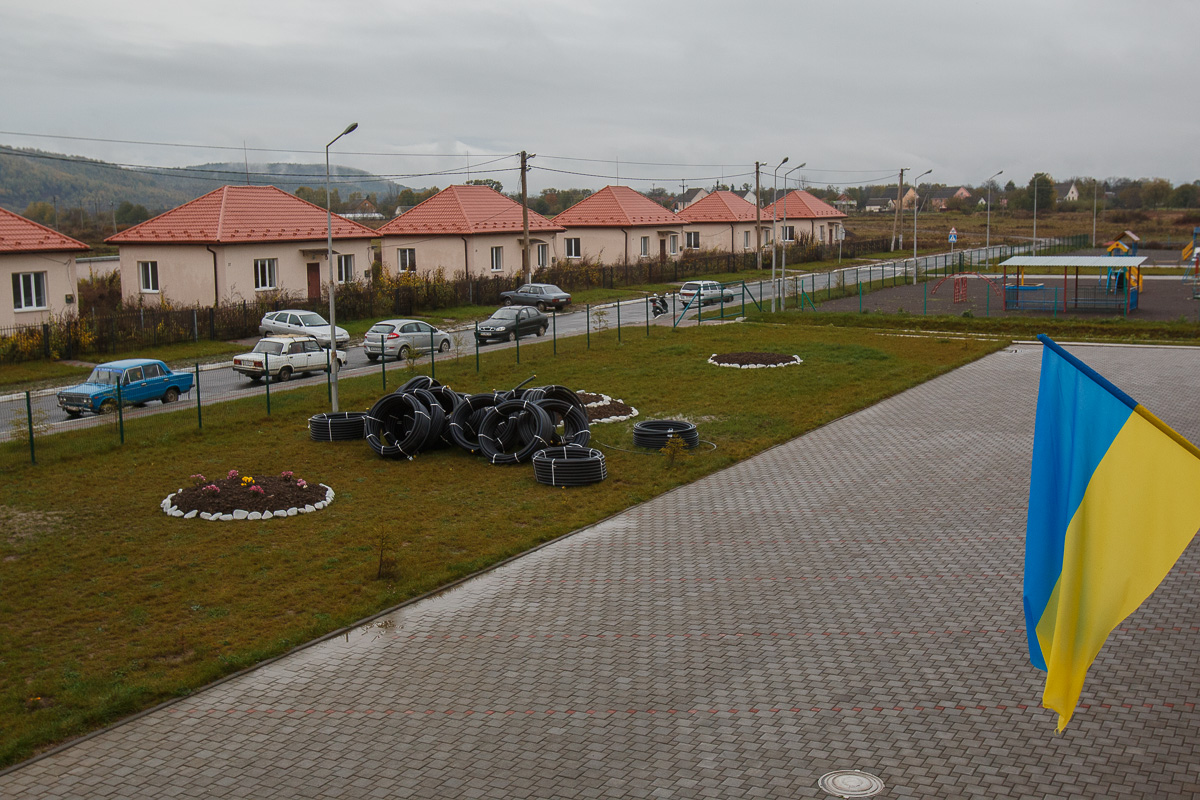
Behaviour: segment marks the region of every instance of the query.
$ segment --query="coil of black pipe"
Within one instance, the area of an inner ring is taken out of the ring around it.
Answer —
[[[551,399],[565,401],[577,407],[586,414],[585,404],[581,401],[576,393],[565,386],[557,385],[549,385],[540,388],[542,395],[545,399]]]
[[[367,442],[378,455],[389,458],[411,458],[417,454],[429,433],[430,415],[422,403],[412,394],[389,394],[378,400],[366,416],[365,428]]]
[[[449,427],[450,419],[453,413],[462,402],[465,396],[453,391],[450,387],[442,385],[427,390],[438,402],[442,408],[444,420],[440,434],[441,440],[445,445],[453,445],[454,443],[450,436]]]
[[[430,421],[429,429],[425,439],[418,447],[421,452],[427,451],[443,443],[442,437],[447,423],[445,412],[437,397],[429,390],[423,389],[417,389],[409,392],[422,403],[429,415]]]
[[[532,456],[535,478],[541,484],[561,487],[590,485],[604,480],[607,476],[604,454],[596,449],[572,446],[546,448],[537,452]]]
[[[478,430],[487,410],[497,405],[499,401],[494,393],[466,395],[452,413],[448,425],[451,442],[472,454],[480,450]]]
[[[339,441],[362,440],[365,435],[365,422],[366,412],[318,413],[309,419],[310,438],[314,441]]]
[[[552,431],[550,445],[555,446],[573,445],[580,447],[586,447],[590,440],[590,425],[586,412],[582,407],[574,405],[564,399],[546,397],[534,402],[549,414],[554,427]],[[559,434],[556,427],[561,423],[563,427],[563,434]]]
[[[424,389],[428,390],[442,386],[439,382],[429,376],[421,375],[417,375],[410,379],[404,384],[394,391],[395,394],[403,394],[418,389]]]
[[[645,420],[635,423],[633,430],[633,439],[636,446],[658,449],[665,447],[669,437],[680,437],[688,448],[699,446],[699,436],[696,427],[693,423],[675,420]]]
[[[547,412],[533,401],[513,399],[502,402],[491,408],[480,425],[478,435],[480,450],[494,465],[512,465],[526,461],[537,451],[546,447],[553,432],[553,425]]]

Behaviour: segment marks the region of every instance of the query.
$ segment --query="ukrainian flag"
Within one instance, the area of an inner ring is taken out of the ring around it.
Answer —
[[[1047,337],[1038,336],[1044,345],[1035,426],[1027,531],[1023,598],[1031,663],[1047,673],[1042,705],[1058,713],[1058,731],[1064,730],[1077,705],[1087,671],[1111,631],[1155,590],[1200,528],[1200,450],[1096,372]]]

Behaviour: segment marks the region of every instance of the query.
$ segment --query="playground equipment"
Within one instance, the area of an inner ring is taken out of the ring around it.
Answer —
[[[1105,294],[1124,294],[1126,281],[1130,281],[1130,286],[1140,292],[1143,288],[1143,277],[1139,266],[1119,267],[1110,266],[1105,276],[1099,279],[1104,288]]]
[[[1139,297],[1143,287],[1142,265],[1147,259],[1143,256],[1058,257],[1054,256],[1019,256],[1003,261],[1005,310],[1066,312],[1084,310],[1116,311],[1125,314],[1137,309]],[[1045,283],[1027,283],[1026,270],[1032,270],[1031,274]],[[1081,282],[1080,270],[1100,270],[1099,276],[1084,274]],[[1061,281],[1053,276],[1061,268]],[[1069,280],[1072,268],[1075,280]],[[1016,279],[1009,283],[1010,276]]]
[[[1127,229],[1118,239],[1107,243],[1106,248],[1106,252],[1108,256],[1137,256],[1140,239],[1137,235]]]
[[[1200,247],[1197,247],[1197,240],[1200,235],[1200,227],[1194,227],[1192,240],[1183,249],[1181,255],[1181,263],[1191,262],[1191,268],[1184,271],[1183,278],[1184,283],[1190,283],[1193,287],[1192,299],[1200,299]]]

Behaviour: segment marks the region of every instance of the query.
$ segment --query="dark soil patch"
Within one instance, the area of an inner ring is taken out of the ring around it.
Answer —
[[[796,357],[792,355],[758,352],[742,352],[740,353],[718,354],[713,356],[710,360],[721,365],[735,365],[739,366],[754,365],[767,366],[796,363]]]
[[[215,514],[229,514],[236,510],[251,512],[263,512],[299,508],[325,500],[327,490],[316,484],[299,485],[295,479],[285,479],[279,476],[255,477],[253,485],[261,487],[262,493],[251,491],[251,485],[243,485],[241,476],[205,482],[205,486],[214,485],[220,490],[216,493],[206,493],[201,486],[186,488],[174,496],[171,502],[182,512],[186,513],[193,510]]]
[[[602,405],[591,406],[587,406],[585,410],[587,411],[589,422],[617,416],[629,416],[634,410],[630,405],[614,400]]]
[[[587,392],[576,392],[576,395],[583,404],[586,405],[592,403],[598,403],[604,399],[603,395]]]

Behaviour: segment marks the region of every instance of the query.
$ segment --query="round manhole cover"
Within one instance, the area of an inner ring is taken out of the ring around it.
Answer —
[[[829,794],[844,798],[852,798],[871,797],[881,792],[884,788],[884,782],[876,776],[857,770],[840,770],[825,774],[818,780],[818,787]]]

